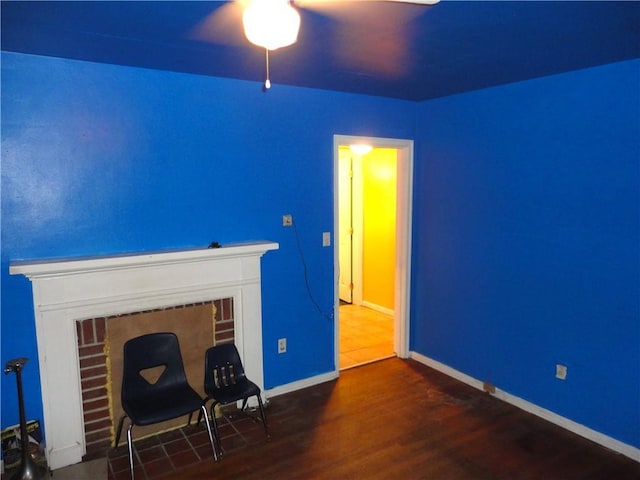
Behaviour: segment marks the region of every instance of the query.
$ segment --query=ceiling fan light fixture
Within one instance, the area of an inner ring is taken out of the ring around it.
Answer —
[[[300,25],[300,15],[291,5],[289,0],[253,0],[243,13],[243,24],[246,37],[251,43],[269,50],[274,50],[296,43]]]

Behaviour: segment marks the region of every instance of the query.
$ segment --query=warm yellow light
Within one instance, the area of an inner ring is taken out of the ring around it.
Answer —
[[[350,147],[351,151],[357,155],[365,155],[371,151],[373,147],[371,145],[363,144],[352,144],[354,145],[350,145]]]
[[[269,50],[273,50],[290,45],[296,42],[300,25],[300,15],[290,4],[289,0],[253,0],[243,13],[243,21],[246,38],[252,43]]]

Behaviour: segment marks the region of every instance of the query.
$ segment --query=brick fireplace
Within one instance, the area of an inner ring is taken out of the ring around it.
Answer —
[[[133,312],[123,315],[85,319],[76,322],[76,329],[81,386],[86,452],[84,460],[105,457],[112,446],[115,424],[119,419],[114,416],[109,397],[113,391],[109,386],[107,359],[108,354],[105,348],[108,321],[112,319],[126,320],[132,315],[152,314],[157,311],[170,312],[188,311],[189,309],[205,306],[211,308],[214,313],[212,330],[214,338],[212,344],[234,343],[234,319],[233,298],[226,298],[197,304],[185,305],[145,312]],[[201,383],[200,375],[191,382],[196,387],[196,382]],[[181,344],[184,350],[188,345]],[[119,401],[113,397],[112,402]]]
[[[206,248],[108,256],[21,262],[12,262],[9,273],[26,275],[32,282],[43,408],[46,448],[49,466],[54,469],[80,462],[87,453],[92,454],[105,442],[92,428],[106,421],[95,412],[103,410],[96,378],[101,376],[100,365],[92,364],[100,355],[99,339],[103,336],[104,323],[109,317],[158,309],[216,301],[231,302],[233,306],[233,338],[241,354],[247,375],[263,389],[261,293],[261,277],[260,258],[266,251],[278,249],[278,244],[271,242],[255,242],[210,249]],[[88,386],[98,394],[95,398],[83,398],[83,387]],[[90,372],[88,376],[81,374],[81,366]]]

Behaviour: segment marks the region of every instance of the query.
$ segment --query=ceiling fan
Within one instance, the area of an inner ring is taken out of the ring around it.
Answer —
[[[299,9],[310,10],[320,14],[340,19],[349,17],[359,22],[367,16],[366,12],[376,7],[364,3],[379,4],[398,3],[429,6],[437,4],[441,0],[341,0],[234,0],[217,9],[213,13],[197,26],[192,35],[193,39],[215,43],[238,43],[247,41],[266,50],[266,78],[264,86],[265,91],[270,88],[269,71],[269,52],[297,43],[301,22]],[[238,36],[240,22],[243,27],[244,38],[239,41]],[[398,18],[390,17],[387,23],[392,23]]]

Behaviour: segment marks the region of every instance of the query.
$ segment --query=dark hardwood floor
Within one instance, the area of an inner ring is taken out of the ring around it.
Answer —
[[[251,440],[239,448],[230,437],[225,456],[217,463],[209,459],[159,477],[185,480],[218,479],[433,479],[456,480],[488,479],[547,480],[595,479],[640,480],[640,464],[450,378],[416,362],[394,358],[342,372],[338,380],[273,398],[267,410],[272,439],[266,443],[259,424],[253,427],[253,434],[244,435]]]

